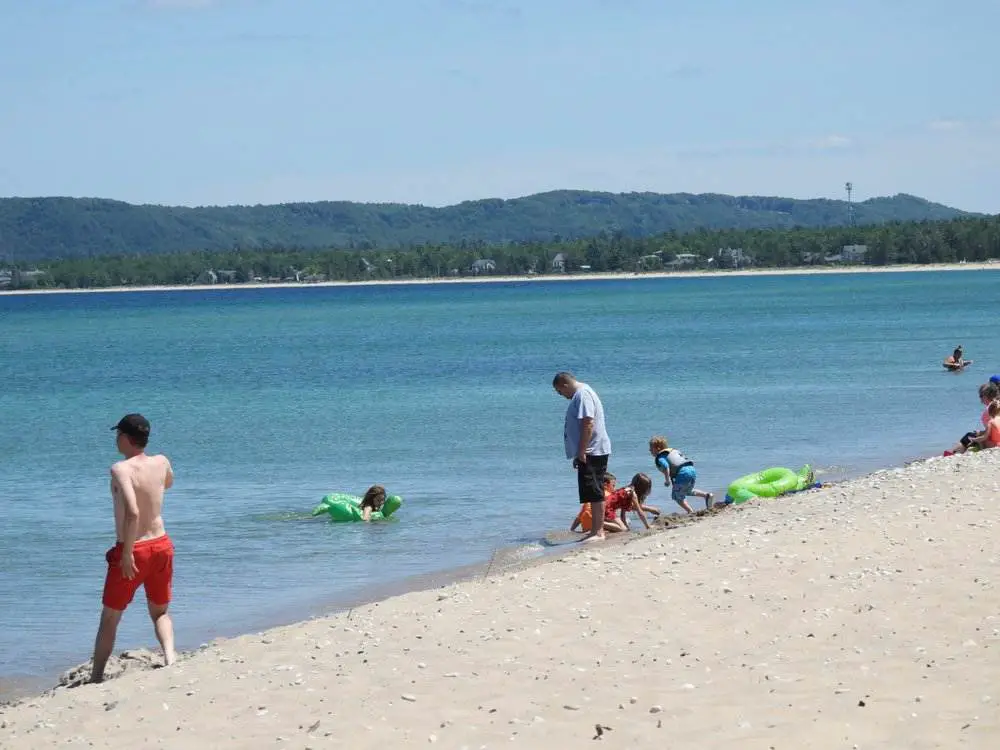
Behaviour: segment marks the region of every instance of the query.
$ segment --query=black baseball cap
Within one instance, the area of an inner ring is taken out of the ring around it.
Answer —
[[[148,438],[150,433],[150,424],[148,420],[140,414],[135,413],[124,416],[116,425],[111,428],[112,431],[118,431],[129,436],[139,438]]]

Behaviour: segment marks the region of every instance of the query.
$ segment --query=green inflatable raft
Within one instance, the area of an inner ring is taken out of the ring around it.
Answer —
[[[806,465],[797,472],[783,467],[774,467],[741,477],[730,484],[727,491],[727,500],[735,504],[740,504],[756,497],[777,497],[786,493],[799,491],[807,488],[814,483],[814,475],[810,466]]]
[[[363,498],[343,493],[334,493],[323,497],[319,505],[313,510],[312,515],[317,516],[327,512],[332,522],[356,522],[364,520],[360,505]],[[374,511],[371,515],[371,521],[386,520],[401,507],[402,499],[395,495],[388,495],[380,511]]]

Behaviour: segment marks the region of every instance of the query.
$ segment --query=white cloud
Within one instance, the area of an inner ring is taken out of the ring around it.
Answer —
[[[149,7],[161,9],[193,9],[210,7],[217,4],[217,0],[146,0]]]
[[[966,123],[960,120],[954,119],[940,119],[929,122],[927,127],[931,130],[939,132],[952,132],[960,130],[964,128]]]
[[[842,135],[832,134],[813,140],[810,144],[813,148],[823,150],[831,150],[847,148],[855,144],[853,139]]]

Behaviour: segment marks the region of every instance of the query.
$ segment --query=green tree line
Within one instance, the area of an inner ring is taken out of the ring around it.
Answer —
[[[94,257],[43,262],[36,265],[16,264],[11,285],[62,288],[187,284],[279,280],[344,280],[432,278],[454,276],[545,274],[559,272],[632,272],[678,268],[789,267],[839,264],[845,246],[865,246],[864,255],[847,260],[873,265],[975,262],[1000,257],[1000,216],[933,222],[894,223],[875,226],[774,230],[701,230],[684,234],[671,232],[643,238],[604,232],[588,239],[491,245],[484,242],[380,248],[368,244],[351,249],[244,249],[235,247],[227,251]]]

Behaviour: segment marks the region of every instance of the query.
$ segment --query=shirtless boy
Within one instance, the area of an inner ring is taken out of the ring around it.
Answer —
[[[171,596],[174,547],[166,533],[161,515],[164,494],[173,484],[173,473],[169,460],[163,455],[147,455],[145,451],[150,433],[150,423],[141,414],[128,414],[112,428],[116,433],[117,449],[126,458],[111,466],[111,493],[113,501],[117,544],[105,553],[108,567],[102,600],[104,605],[96,639],[91,681],[102,682],[106,664],[113,651],[118,624],[140,585],[144,586],[148,608],[167,666],[175,661],[173,625],[167,610]]]

